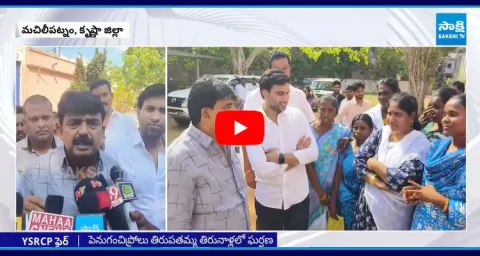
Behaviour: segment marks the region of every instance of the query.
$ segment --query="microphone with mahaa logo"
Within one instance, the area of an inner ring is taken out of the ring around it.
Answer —
[[[27,226],[26,230],[33,231],[69,231],[73,230],[74,217],[62,215],[64,200],[63,196],[53,195],[48,195],[45,201],[45,212],[41,212],[33,211],[28,215],[27,220]]]

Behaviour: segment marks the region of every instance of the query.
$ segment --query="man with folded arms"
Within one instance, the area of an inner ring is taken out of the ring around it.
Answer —
[[[307,100],[303,91],[295,87],[290,84],[291,72],[291,61],[289,55],[282,51],[273,50],[270,54],[268,61],[268,69],[278,69],[284,72],[289,79],[289,90],[290,88],[288,106],[299,109],[304,115],[310,124],[315,121],[315,115],[308,101]],[[257,110],[261,107],[264,100],[261,94],[260,87],[249,92],[247,95],[243,110]],[[254,189],[256,185],[256,178],[244,146],[242,147],[243,155],[243,165],[246,181],[249,187]]]
[[[267,70],[260,79],[260,91],[264,102],[258,110],[264,115],[265,129],[265,136],[262,145],[246,146],[246,150],[257,179],[255,195],[255,208],[257,216],[257,230],[307,230],[309,218],[309,184],[305,165],[316,160],[318,156],[317,145],[308,121],[303,113],[296,108],[287,107],[289,100],[291,87],[289,83],[289,78],[282,70]]]

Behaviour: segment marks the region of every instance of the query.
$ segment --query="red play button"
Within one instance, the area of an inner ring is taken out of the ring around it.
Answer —
[[[262,113],[257,111],[222,111],[217,114],[215,122],[215,134],[217,142],[222,145],[257,145],[262,143],[264,138],[264,117]]]

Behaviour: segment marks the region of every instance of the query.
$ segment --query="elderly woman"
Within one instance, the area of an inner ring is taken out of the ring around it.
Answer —
[[[343,126],[335,123],[334,120],[338,112],[339,104],[334,96],[328,95],[319,99],[317,104],[318,110],[318,119],[310,126],[317,142],[319,158],[313,163],[307,165],[307,172],[311,186],[310,199],[310,213],[309,226],[318,218],[323,215],[327,207],[331,217],[337,219],[337,203],[340,184],[342,180],[342,172],[341,163],[339,159],[340,153],[338,149],[338,143],[340,139],[351,136],[351,132],[349,128]]]
[[[359,176],[366,181],[360,192],[355,211],[354,230],[410,230],[411,221],[414,208],[403,200],[401,192],[404,187],[408,185],[408,180],[420,181],[426,159],[430,147],[430,143],[424,134],[420,132],[421,126],[418,120],[418,104],[416,98],[406,93],[396,93],[390,101],[387,113],[388,125],[373,133],[361,147],[355,158],[354,168]]]

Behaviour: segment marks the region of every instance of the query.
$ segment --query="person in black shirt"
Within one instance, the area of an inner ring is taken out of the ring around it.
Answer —
[[[341,104],[341,101],[345,99],[345,96],[340,93],[341,89],[341,82],[337,80],[335,81],[334,81],[332,85],[333,85],[333,95],[337,100],[338,104]]]

